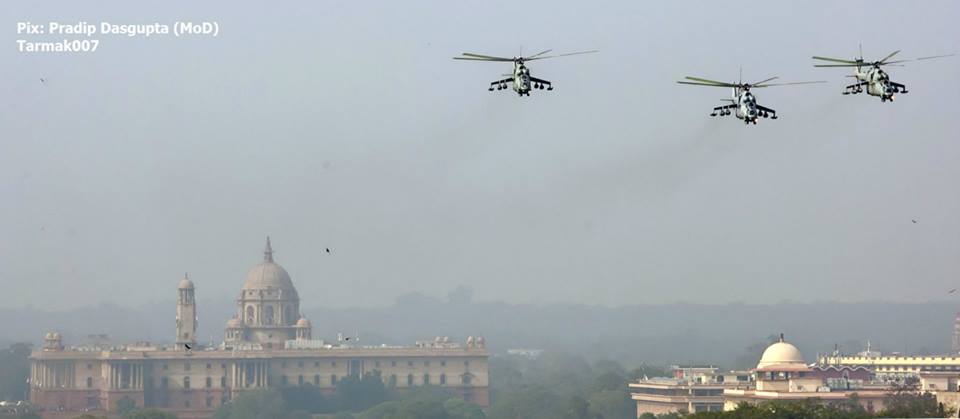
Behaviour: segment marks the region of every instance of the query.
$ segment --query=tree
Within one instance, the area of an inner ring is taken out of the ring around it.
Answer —
[[[117,413],[121,416],[125,416],[132,412],[137,408],[136,403],[134,400],[128,397],[125,397],[117,401],[116,406]]]
[[[172,413],[153,408],[148,408],[146,409],[137,409],[129,412],[122,417],[125,419],[177,419],[177,416]]]
[[[880,414],[881,417],[899,417],[906,418],[929,417],[944,417],[951,416],[956,413],[954,409],[950,408],[946,408],[943,404],[938,403],[935,396],[929,393],[921,393],[913,391],[898,391],[887,398],[884,404],[885,408]]]
[[[32,345],[28,343],[13,343],[6,350],[0,351],[0,400],[25,400],[29,386],[27,382],[29,375],[30,367],[28,358],[32,349]]]
[[[387,400],[387,390],[383,383],[379,371],[366,373],[361,377],[349,376],[341,380],[337,384],[338,410],[362,411]]]
[[[214,419],[286,419],[289,412],[286,404],[280,393],[274,390],[252,390],[244,392],[228,403],[221,406],[214,414]]]
[[[618,390],[605,390],[594,393],[588,398],[589,410],[592,416],[605,419],[632,419],[636,417],[636,404],[631,398],[629,393],[622,388]]]
[[[334,410],[331,401],[323,395],[320,389],[312,384],[306,382],[304,385],[284,387],[280,389],[280,393],[288,408],[294,410],[301,410],[313,413],[327,413]]]
[[[451,419],[485,419],[486,417],[480,407],[474,404],[468,403],[458,398],[452,398],[445,401],[443,404],[444,409]]]

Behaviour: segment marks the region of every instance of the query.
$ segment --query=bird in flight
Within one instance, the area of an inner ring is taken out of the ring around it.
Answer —
[[[329,253],[327,254],[331,253],[331,250],[329,248],[325,248],[326,253]]]
[[[186,351],[191,351],[192,349],[190,345],[188,344],[184,344]]]
[[[949,294],[953,294],[957,292],[957,289],[955,288],[953,289],[952,289],[947,293]]]
[[[45,83],[46,80],[45,79],[41,77],[39,80],[42,82],[40,83]]]
[[[917,222],[918,221],[914,219],[910,221],[912,221],[912,223],[916,224]]]

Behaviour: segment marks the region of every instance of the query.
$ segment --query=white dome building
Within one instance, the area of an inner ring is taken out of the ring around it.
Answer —
[[[229,321],[227,327],[229,340],[234,342],[261,343],[265,349],[282,348],[285,341],[295,339],[299,336],[310,335],[310,330],[304,330],[303,324],[297,325],[300,318],[299,297],[290,276],[282,266],[274,262],[272,246],[268,236],[264,256],[264,260],[249,270],[237,301],[237,317]],[[242,326],[237,334],[237,318]]]

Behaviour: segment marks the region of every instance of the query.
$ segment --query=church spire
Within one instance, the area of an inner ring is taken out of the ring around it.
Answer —
[[[266,247],[264,251],[264,262],[268,262],[272,263],[273,261],[273,252],[271,244],[270,238],[271,237],[267,236],[266,243]]]

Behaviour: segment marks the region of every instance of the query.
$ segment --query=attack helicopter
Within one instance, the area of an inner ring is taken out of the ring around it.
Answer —
[[[772,109],[758,104],[755,96],[751,93],[751,89],[776,86],[810,84],[817,83],[825,83],[825,81],[814,81],[783,83],[768,83],[779,78],[771,77],[755,83],[742,83],[742,77],[738,83],[729,83],[689,76],[684,78],[691,81],[680,81],[676,83],[683,84],[713,87],[725,87],[732,88],[732,99],[722,99],[732,103],[715,107],[710,115],[712,118],[718,115],[723,116],[734,114],[738,119],[743,119],[745,124],[756,124],[760,118],[778,119],[776,111]]]
[[[892,57],[898,54],[900,50],[895,51],[880,60],[869,62],[864,60],[861,47],[859,57],[852,60],[841,59],[818,56],[811,57],[816,60],[831,62],[834,64],[815,64],[814,67],[855,67],[854,74],[847,77],[854,77],[857,82],[844,88],[843,95],[858,94],[866,91],[867,95],[880,97],[881,102],[894,101],[896,93],[908,93],[907,88],[904,84],[892,81],[888,73],[880,67],[891,65],[898,65],[905,62],[914,61],[909,59],[889,61]],[[952,56],[957,54],[950,54],[918,58],[915,60],[925,60]]]
[[[546,50],[525,58],[523,56],[511,58],[491,56],[471,53],[463,53],[461,57],[453,57],[453,59],[460,60],[502,62],[513,62],[514,66],[512,74],[504,74],[507,78],[491,82],[488,91],[509,89],[508,85],[512,83],[512,88],[519,96],[530,95],[531,90],[536,89],[540,89],[553,90],[553,84],[549,81],[531,76],[530,70],[525,63],[529,61],[598,52],[597,50],[585,51],[553,55],[543,55],[549,53],[553,50]]]

